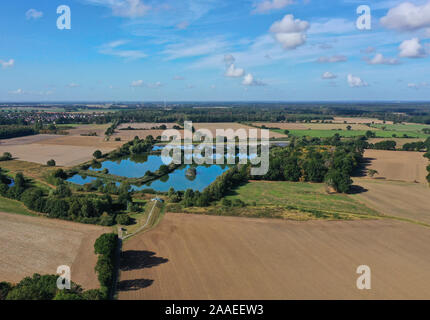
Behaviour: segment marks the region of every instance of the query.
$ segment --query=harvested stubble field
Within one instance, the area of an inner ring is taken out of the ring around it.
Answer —
[[[426,227],[395,221],[377,220],[345,222],[326,222],[322,221],[302,222],[177,214],[168,213],[157,229],[137,235],[124,243],[122,260],[119,299],[158,299],[373,299],[430,299],[430,257],[428,253],[430,246],[430,234]],[[363,291],[356,289],[357,267],[364,264],[370,266],[372,273],[372,290]]]
[[[430,188],[424,184],[411,183],[398,181],[389,181],[374,179],[355,178],[353,182],[366,190],[366,191],[356,195],[350,196],[385,215],[401,218],[423,223],[430,225]]]
[[[398,149],[404,147],[402,146],[408,143],[412,143],[426,140],[422,138],[412,138],[414,139],[406,138],[372,138],[368,140],[368,142],[374,144],[380,142],[389,140],[390,141],[395,141],[396,143],[396,148]]]
[[[366,150],[363,156],[371,162],[367,169],[373,169],[378,171],[376,177],[390,180],[394,180],[410,182],[417,182],[427,184],[426,176],[427,176],[426,166],[428,165],[428,159],[423,157],[424,153],[418,152],[396,151],[374,150]]]
[[[6,281],[14,283],[18,282],[23,278],[35,273],[44,274],[56,274],[57,267],[61,265],[67,265],[71,267],[71,276],[73,281],[81,285],[86,289],[98,288],[99,284],[94,269],[97,259],[93,249],[94,242],[102,233],[109,232],[108,228],[100,227],[44,218],[4,213],[0,213],[0,281]]]
[[[104,135],[92,137],[80,136],[80,132],[85,132],[87,133],[93,129],[98,130],[96,126],[87,125],[84,129],[79,129],[80,126],[69,130],[70,134],[65,136],[53,135],[38,135],[9,139],[0,141],[0,153],[6,152],[10,152],[15,159],[42,164],[46,164],[47,160],[54,159],[59,166],[73,166],[90,160],[94,151],[98,149],[105,153],[113,150],[125,142],[104,141]]]
[[[214,138],[216,137],[216,129],[223,129],[225,130],[230,129],[236,130],[240,129],[244,129],[248,131],[250,129],[255,129],[255,128],[241,124],[237,123],[193,123],[195,130],[205,129],[210,130]],[[132,139],[136,136],[142,139],[147,137],[147,136],[151,135],[155,138],[163,135],[164,130],[117,130],[113,137],[114,138],[120,137],[122,141],[127,141]],[[125,124],[121,124],[120,128],[126,128],[130,126],[134,128],[149,128],[161,125],[162,124],[148,123],[129,123]],[[270,138],[286,138],[285,134],[274,132],[270,132]],[[172,128],[175,124],[169,124],[165,124],[168,128]],[[178,131],[183,135],[183,129]]]
[[[384,124],[384,121],[376,119],[377,118],[370,118],[350,117],[334,117],[333,123],[345,123],[345,122],[349,124],[362,124],[371,123],[380,124]],[[393,122],[391,121],[386,121],[385,124],[393,124]]]

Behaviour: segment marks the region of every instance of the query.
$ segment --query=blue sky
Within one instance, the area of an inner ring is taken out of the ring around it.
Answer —
[[[405,1],[387,0],[376,1],[342,0],[157,0],[23,0],[19,1],[0,1],[0,101],[176,101],[242,101],[401,100],[430,100],[430,0]],[[372,21],[371,30],[360,30],[356,28],[357,6],[370,3]],[[71,30],[57,30],[58,5],[68,5],[71,10]]]

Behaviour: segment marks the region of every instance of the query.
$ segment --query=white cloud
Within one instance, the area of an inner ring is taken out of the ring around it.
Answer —
[[[400,52],[399,55],[400,57],[413,58],[422,58],[426,56],[426,53],[418,38],[414,38],[410,40],[406,40],[401,43],[399,47]]]
[[[334,74],[330,72],[324,72],[321,77],[326,80],[329,79],[334,79],[338,77]]]
[[[323,34],[325,33],[330,34],[343,34],[357,30],[353,20],[338,18],[333,18],[335,19],[323,20],[323,22],[312,22],[308,34]]]
[[[236,68],[234,64],[231,64],[227,69],[225,73],[226,78],[227,77],[231,77],[236,78],[244,76],[245,72],[245,70],[241,68]]]
[[[24,92],[20,87],[19,89],[12,91],[9,92],[9,94],[20,95],[24,94]]]
[[[143,52],[139,50],[130,50],[120,49],[119,47],[124,45],[128,43],[130,41],[124,40],[118,40],[102,45],[100,48],[99,53],[118,57],[123,58],[127,60],[134,60],[141,59],[147,57],[147,55]]]
[[[430,27],[430,1],[422,5],[416,5],[412,3],[408,2],[404,2],[393,8],[389,10],[386,16],[382,17],[380,21],[382,25],[390,29],[394,29],[402,31],[409,31],[416,30],[427,27]]]
[[[1,65],[3,69],[9,68],[14,66],[15,62],[15,60],[13,59],[9,59],[9,61],[6,61],[0,60],[0,65]]]
[[[224,64],[225,62],[226,66],[228,66],[232,65],[235,61],[235,60],[234,56],[230,54],[226,54],[225,56],[224,54]]]
[[[353,74],[348,74],[347,79],[347,81],[350,87],[354,88],[355,87],[367,87],[368,85],[368,83],[360,78],[356,76],[351,75]]]
[[[43,12],[39,11],[35,9],[29,9],[26,13],[26,19],[28,20],[33,19],[35,20],[41,18],[43,16]]]
[[[162,54],[168,55],[167,60],[173,60],[183,58],[202,56],[219,52],[223,50],[228,46],[227,42],[220,38],[216,39],[203,39],[198,43],[194,40],[190,40],[183,43],[177,43],[168,45]]]
[[[273,10],[278,10],[283,8],[293,3],[295,1],[291,0],[264,0],[260,2],[259,2],[254,5],[255,9],[251,12],[259,14],[266,13]]]
[[[270,29],[270,32],[274,34],[275,39],[283,46],[283,48],[288,50],[295,49],[300,46],[305,44],[307,37],[306,32],[309,28],[309,24],[307,21],[303,21],[299,19],[294,19],[294,15],[289,14],[285,15],[283,19],[274,23],[273,24]]]
[[[394,65],[399,64],[399,60],[395,58],[387,58],[382,55],[383,54],[377,53],[372,59],[368,60],[368,64],[375,65],[385,64],[386,65]]]
[[[151,83],[150,83],[147,85],[149,89],[150,88],[156,89],[162,87],[163,85],[162,83],[158,81],[159,82]]]
[[[151,7],[145,4],[140,0],[86,0],[88,3],[96,5],[105,6],[111,8],[113,16],[128,18],[136,18],[144,16],[151,8]]]
[[[343,55],[333,55],[335,56],[322,57],[318,58],[317,62],[322,63],[332,63],[345,62],[347,61],[347,57]]]
[[[181,22],[176,25],[176,28],[180,30],[184,30],[188,28],[189,24],[189,22],[185,21]]]
[[[252,74],[248,73],[249,74],[246,74],[243,80],[242,84],[246,86],[265,86],[266,84],[264,82],[254,79],[254,76]]]
[[[133,87],[143,87],[144,85],[144,81],[142,80],[136,80],[132,81],[132,82],[130,86]]]
[[[425,88],[429,86],[429,83],[425,82],[423,82],[419,84],[415,83],[408,83],[407,87],[411,89],[415,89],[417,90],[423,88]]]

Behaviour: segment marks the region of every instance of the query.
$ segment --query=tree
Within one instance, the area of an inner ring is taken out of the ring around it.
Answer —
[[[5,300],[8,294],[11,290],[12,289],[12,285],[10,283],[6,282],[0,282],[0,300]]]
[[[349,191],[351,186],[353,182],[348,174],[338,170],[332,169],[327,174],[325,178],[325,181],[329,186],[334,188],[337,192],[343,193],[347,193]]]
[[[93,154],[93,156],[95,159],[99,159],[102,158],[103,155],[101,151],[100,150],[96,150]]]
[[[132,222],[132,220],[129,215],[125,214],[119,214],[118,216],[117,214],[116,220],[117,224],[124,225],[130,225]]]
[[[349,125],[345,128],[349,131],[353,130],[352,129],[352,126],[350,125]]]
[[[13,159],[12,154],[8,152],[4,152],[2,157],[0,157],[0,161],[8,161]]]
[[[368,172],[368,175],[372,178],[376,175],[380,173],[376,170],[372,169],[371,168]]]
[[[54,167],[56,166],[56,164],[55,160],[52,159],[47,161],[47,166]]]
[[[104,234],[99,237],[95,242],[94,247],[95,253],[98,254],[112,256],[114,253],[117,243],[118,236],[117,235],[112,233],[107,233],[109,234]]]

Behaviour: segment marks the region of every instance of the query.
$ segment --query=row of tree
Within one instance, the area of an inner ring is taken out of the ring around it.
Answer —
[[[210,185],[201,192],[189,189],[184,192],[176,191],[172,187],[168,193],[169,201],[173,203],[180,203],[186,207],[207,207],[211,202],[220,200],[232,190],[237,187],[248,181],[249,175],[249,165],[238,165],[240,166],[235,166],[225,172],[220,176]]]
[[[93,194],[89,195],[74,194],[68,186],[62,181],[60,169],[54,173],[56,181],[58,184],[55,190],[47,191],[38,187],[33,186],[20,172],[16,174],[13,185],[11,185],[11,180],[0,171],[0,195],[12,199],[20,201],[29,209],[38,212],[43,213],[52,218],[57,218],[91,224],[98,224],[106,226],[114,225],[118,213],[126,209],[131,201],[131,196],[128,187],[119,188],[119,194],[116,200],[113,200],[111,196],[107,194],[101,196]]]
[[[95,289],[84,291],[82,287],[72,282],[71,284],[71,288],[62,290],[58,289],[57,285],[58,275],[45,275],[35,274],[31,277],[27,277],[16,284],[12,284],[8,282],[0,282],[0,300],[101,300],[105,299],[105,296],[101,290]]]
[[[98,256],[98,260],[95,268],[101,288],[100,290],[102,293],[104,298],[108,299],[112,296],[112,292],[113,286],[115,279],[116,252],[118,244],[118,235],[111,233],[101,235],[96,241],[94,245],[95,254],[99,255]]]

